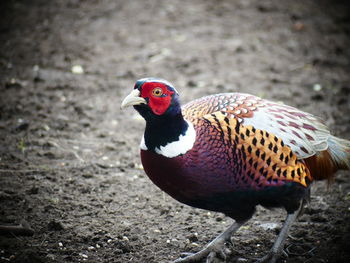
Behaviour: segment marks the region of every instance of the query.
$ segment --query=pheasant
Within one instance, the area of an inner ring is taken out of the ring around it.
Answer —
[[[267,208],[282,207],[287,213],[285,222],[270,252],[256,262],[276,262],[282,253],[289,228],[296,219],[303,205],[309,196],[311,183],[315,180],[331,180],[338,169],[350,169],[350,141],[332,136],[325,125],[315,116],[292,107],[269,101],[252,95],[240,93],[225,93],[208,96],[192,101],[181,107],[178,93],[172,84],[165,80],[154,78],[145,78],[137,81],[131,93],[122,101],[121,108],[133,106],[146,121],[145,131],[140,144],[140,155],[145,174],[161,189],[180,202],[194,207],[223,213],[235,221],[231,226],[197,253],[186,253],[186,257],[181,257],[174,262],[193,262],[207,258],[207,262],[211,262],[216,257],[225,257],[225,245],[231,244],[231,235],[253,216],[257,204]]]

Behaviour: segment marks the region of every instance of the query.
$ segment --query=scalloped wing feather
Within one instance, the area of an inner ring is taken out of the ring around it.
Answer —
[[[304,159],[314,155],[318,152],[325,151],[328,147],[328,140],[330,133],[328,129],[319,119],[312,115],[301,111],[289,106],[284,105],[267,101],[264,101],[262,107],[258,108],[252,117],[244,119],[244,124],[251,125],[257,128],[268,131],[283,139],[284,143],[289,146],[298,157],[300,159]]]
[[[252,95],[239,93],[223,93],[201,98],[184,105],[183,112],[186,119],[196,125],[199,119],[208,114],[220,111],[231,118],[235,118],[241,123],[252,126],[258,129],[272,133],[283,140],[285,144],[289,146],[293,151],[297,155],[298,159],[304,159],[312,156],[319,152],[326,150],[328,147],[328,140],[330,133],[327,127],[316,117],[310,114],[289,106],[268,101]]]

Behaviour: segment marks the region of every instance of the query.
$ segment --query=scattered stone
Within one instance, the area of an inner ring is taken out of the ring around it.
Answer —
[[[82,66],[80,65],[73,65],[71,69],[71,72],[74,74],[84,74],[84,70]]]
[[[236,261],[238,263],[248,262],[248,259],[244,258],[237,258]]]
[[[79,255],[85,259],[89,258],[87,257],[89,256],[83,253],[79,253]]]
[[[314,84],[313,89],[314,91],[318,92],[322,90],[322,86],[321,85],[317,83],[318,84]]]
[[[274,230],[279,227],[277,223],[262,223],[264,224],[260,224],[259,227],[263,228],[265,231],[270,230]]]

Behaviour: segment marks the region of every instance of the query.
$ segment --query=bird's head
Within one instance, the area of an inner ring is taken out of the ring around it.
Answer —
[[[124,108],[128,106],[133,106],[146,120],[153,117],[168,115],[174,115],[180,113],[179,96],[175,88],[167,81],[162,79],[152,78],[145,78],[137,81],[132,92],[124,99],[121,105],[121,108]]]

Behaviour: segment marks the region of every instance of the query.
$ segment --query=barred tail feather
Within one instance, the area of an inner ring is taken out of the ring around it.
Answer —
[[[340,169],[350,170],[350,141],[333,136],[330,136],[328,140],[328,144],[329,146],[328,150],[330,154],[333,161],[339,170]]]
[[[329,183],[334,179],[334,175],[337,170],[350,170],[350,141],[336,137],[331,135],[328,139],[328,149],[317,153],[314,155],[305,159],[304,158],[305,163],[309,170],[312,177],[316,180],[328,180]]]

